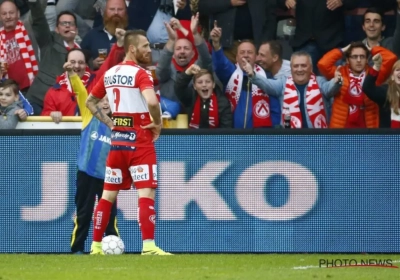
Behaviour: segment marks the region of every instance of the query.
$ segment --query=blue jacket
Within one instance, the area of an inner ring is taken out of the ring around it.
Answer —
[[[237,106],[233,114],[233,128],[253,128],[253,107],[251,97],[246,109],[246,91],[242,90],[239,99]],[[212,57],[213,65],[215,72],[217,76],[224,86],[224,92],[226,89],[226,87],[232,75],[236,71],[236,66],[226,58],[221,47],[221,49],[217,51],[213,50]],[[268,94],[268,91],[264,91],[269,95],[272,126],[280,125],[281,121],[281,108],[279,100],[275,97]],[[243,85],[246,85],[248,78],[244,72]],[[246,111],[247,108],[247,120],[246,125],[244,122]]]

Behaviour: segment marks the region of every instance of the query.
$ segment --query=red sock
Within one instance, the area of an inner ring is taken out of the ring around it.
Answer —
[[[139,198],[139,209],[138,220],[142,235],[142,240],[154,240],[155,224],[156,213],[154,207],[154,200],[149,198]]]
[[[100,199],[94,213],[94,222],[93,237],[93,241],[97,242],[101,242],[105,231],[107,227],[111,213],[112,203],[104,199]]]

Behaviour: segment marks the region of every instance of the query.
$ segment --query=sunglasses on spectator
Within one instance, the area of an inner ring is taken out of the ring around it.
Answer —
[[[70,21],[61,21],[60,20],[59,25],[64,26],[68,26],[75,27],[75,23]]]

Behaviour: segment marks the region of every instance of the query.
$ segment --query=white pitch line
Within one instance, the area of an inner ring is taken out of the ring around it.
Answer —
[[[307,266],[300,266],[294,267],[291,269],[298,270],[304,270],[314,268],[319,268],[319,266],[316,266],[311,265]]]
[[[310,266],[300,266],[294,267],[291,269],[298,270],[304,270],[308,269],[321,268],[325,268],[323,267],[316,266],[312,265],[308,265]],[[393,263],[400,263],[400,260],[395,260],[393,261],[391,262]]]

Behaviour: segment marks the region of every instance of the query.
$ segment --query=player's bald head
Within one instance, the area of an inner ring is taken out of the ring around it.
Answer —
[[[146,39],[146,32],[143,30],[130,30],[125,33],[124,40],[124,47],[125,53],[128,53],[129,49],[130,46],[132,45],[136,47],[138,47],[140,37],[145,37]]]

